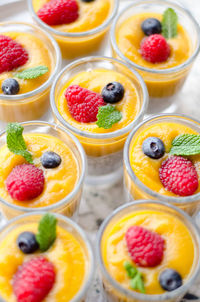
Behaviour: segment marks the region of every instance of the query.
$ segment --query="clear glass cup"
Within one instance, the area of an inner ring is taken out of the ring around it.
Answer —
[[[69,147],[72,151],[77,161],[79,172],[78,178],[73,190],[63,199],[58,202],[52,204],[47,206],[41,207],[32,208],[27,206],[19,206],[13,203],[13,204],[5,200],[0,197],[0,209],[6,219],[10,219],[16,216],[20,215],[24,213],[31,213],[41,211],[47,211],[59,213],[72,218],[76,219],[77,217],[79,206],[82,196],[82,192],[83,186],[86,170],[86,160],[84,150],[79,142],[71,133],[67,131],[63,128],[57,125],[46,122],[38,121],[32,121],[28,122],[20,123],[24,128],[24,134],[33,132],[34,133],[41,133],[48,134],[57,138],[58,138]],[[6,135],[5,131],[0,133],[0,148],[6,144]]]
[[[86,235],[82,229],[74,222],[70,219],[62,215],[58,214],[54,214],[57,219],[57,225],[71,233],[75,238],[81,245],[84,251],[86,257],[85,261],[87,262],[87,272],[82,286],[79,291],[76,295],[70,302],[86,302],[88,291],[90,287],[94,277],[94,273],[95,263],[93,250],[91,245]],[[18,227],[22,225],[26,226],[26,224],[35,223],[39,223],[41,217],[47,212],[41,212],[36,213],[30,213],[18,216],[14,218],[7,222],[5,226],[1,229],[0,236],[0,242],[7,236],[8,236],[10,231],[12,231]],[[5,301],[1,297],[1,290],[0,293],[0,301]],[[55,300],[51,295],[51,299]]]
[[[113,183],[117,181],[122,175],[123,147],[126,139],[129,133],[143,118],[148,105],[148,95],[146,87],[143,80],[135,70],[131,69],[124,63],[114,59],[105,57],[85,57],[87,58],[80,59],[66,66],[57,77],[52,87],[50,99],[51,101],[51,105],[55,120],[74,134],[79,140],[83,146],[87,156],[88,164],[88,174],[86,180],[87,183],[93,185],[100,185]],[[63,118],[57,107],[57,101],[60,91],[67,80],[68,80],[76,74],[82,71],[91,70],[97,68],[101,68],[117,71],[129,77],[134,83],[138,92],[140,103],[140,111],[134,120],[127,126],[114,132],[106,133],[95,133],[84,131],[74,127]]]
[[[147,86],[150,98],[150,102],[148,112],[152,114],[163,112],[174,112],[176,109],[176,98],[177,94],[181,89],[184,83],[187,78],[195,59],[200,51],[200,29],[198,24],[190,12],[185,8],[171,1],[153,0],[135,0],[119,14],[113,23],[110,34],[113,53],[114,57],[121,59],[134,68],[141,74]],[[120,25],[128,18],[136,14],[151,12],[162,13],[169,7],[175,10],[179,18],[179,22],[186,30],[191,41],[192,52],[188,60],[181,64],[172,68],[164,69],[152,69],[141,66],[132,61],[121,52],[116,40],[116,33]]]
[[[65,32],[59,31],[43,22],[37,15],[33,7],[33,0],[28,0],[28,5],[29,11],[34,21],[42,28],[49,32],[55,38],[59,45],[62,53],[63,58],[68,59],[72,59],[83,56],[88,55],[89,53],[97,51],[100,47],[103,41],[105,36],[109,29],[113,21],[113,20],[117,13],[119,5],[119,0],[110,0],[112,7],[112,11],[107,19],[99,26],[91,30],[83,32]]]
[[[51,55],[52,69],[53,70],[48,80],[36,89],[32,91],[22,94],[12,95],[8,95],[0,94],[0,122],[22,122],[28,120],[32,120],[41,118],[49,109],[49,96],[50,88],[55,77],[60,70],[61,64],[61,56],[59,48],[57,44],[53,38],[49,34],[42,30],[37,26],[31,25],[33,24],[14,22],[8,22],[4,23],[0,23],[0,34],[7,32],[16,32],[29,33],[43,41],[48,49]]]
[[[200,254],[200,237],[199,231],[196,225],[193,221],[191,217],[186,213],[180,209],[174,206],[164,202],[153,201],[149,200],[141,200],[129,203],[122,206],[117,209],[108,217],[106,219],[101,226],[98,234],[97,243],[97,259],[102,277],[103,283],[104,293],[107,299],[106,301],[111,302],[158,302],[162,301],[169,302],[173,302],[180,301],[181,299],[194,283],[198,278],[200,271],[199,252]],[[103,260],[102,251],[102,243],[106,230],[114,223],[115,223],[124,216],[136,211],[140,211],[142,210],[155,210],[170,214],[176,217],[182,221],[188,229],[193,239],[195,251],[195,257],[193,266],[191,274],[186,282],[182,286],[175,290],[171,292],[167,292],[163,294],[158,294],[152,295],[139,293],[134,291],[128,290],[121,286],[121,284],[114,280],[111,276],[107,270]]]
[[[185,126],[189,127],[195,131],[200,134],[200,122],[184,115],[172,114],[167,115],[161,114],[160,115],[154,116],[144,121],[136,127],[134,128],[132,132],[129,136],[126,142],[124,150],[124,180],[125,192],[127,201],[133,200],[146,199],[161,200],[167,202],[176,206],[187,212],[191,215],[195,214],[198,212],[200,204],[200,193],[185,197],[175,197],[163,195],[156,192],[152,190],[143,183],[139,179],[135,174],[131,167],[130,162],[129,151],[133,140],[139,136],[142,131],[152,125],[162,122],[173,122],[185,125]]]

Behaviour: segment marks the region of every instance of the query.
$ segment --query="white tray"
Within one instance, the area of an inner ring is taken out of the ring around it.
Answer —
[[[80,212],[79,223],[85,230],[93,242],[94,242],[96,236],[96,232],[102,220],[116,208],[122,204],[124,199],[123,192],[123,183],[122,180],[118,183],[111,187],[90,187],[85,187],[84,192],[84,197],[81,205]],[[192,71],[182,91],[179,95],[176,101],[177,108],[176,112],[187,114],[200,119],[200,63],[200,56],[196,61]],[[28,10],[26,0],[0,0],[0,22],[9,21],[20,21],[32,23]],[[100,292],[100,285],[97,276],[89,293],[88,302],[105,302],[105,298],[101,297]],[[180,3],[192,10],[198,21],[200,21],[200,0],[179,0]],[[94,53],[94,55],[101,54],[111,56],[110,44],[108,39],[98,53]],[[197,293],[200,297],[200,287],[198,283],[191,288],[191,293]],[[120,9],[127,5],[132,1],[130,0],[121,0]],[[69,61],[63,60],[63,66],[65,66]],[[49,115],[45,118],[49,120],[53,118]],[[200,301],[199,299],[194,301]]]

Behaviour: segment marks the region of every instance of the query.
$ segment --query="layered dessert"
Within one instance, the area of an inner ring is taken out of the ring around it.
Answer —
[[[176,213],[176,208],[168,208],[167,204],[162,205],[158,203],[142,202],[144,203],[136,202],[123,207],[116,212],[103,226],[101,232],[100,249],[102,264],[106,270],[104,285],[110,301],[142,301],[143,299],[140,294],[147,295],[144,299],[148,301],[148,295],[152,302],[154,294],[156,302],[160,296],[160,301],[178,301],[185,292],[183,287],[179,292],[179,296],[177,298],[177,289],[188,283],[195,271],[195,266],[197,259],[195,237],[185,217]],[[107,284],[106,274],[115,281],[112,285]]]
[[[43,86],[47,83],[54,72],[59,59],[55,58],[56,54],[56,50],[50,44],[55,42],[50,41],[48,37],[42,32],[31,25],[21,24],[20,23],[16,25],[16,31],[11,30],[6,23],[1,26],[0,39],[0,110],[0,119],[3,121],[22,121],[40,118],[48,109],[48,100],[49,86],[44,91]]]
[[[86,54],[97,49],[107,30],[110,22],[109,19],[115,16],[118,4],[118,1],[108,0],[44,0],[31,0],[31,8],[34,12],[36,20],[42,25],[48,25],[47,30],[54,35],[60,46],[64,57],[67,58],[71,58]]]
[[[128,155],[130,166],[135,178],[139,180],[144,186],[148,188],[148,192],[144,192],[138,188],[135,182],[131,182],[127,175],[126,182],[127,188],[133,197],[137,199],[146,198],[146,194],[151,191],[154,198],[159,195],[161,199],[166,197],[173,202],[175,202],[173,198],[177,198],[177,204],[179,199],[181,207],[181,198],[191,197],[200,193],[200,187],[199,183],[200,179],[200,154],[199,143],[200,137],[197,124],[195,130],[195,124],[192,128],[189,123],[184,123],[184,118],[178,118],[176,119],[172,116],[168,118],[164,116],[157,120],[151,119],[152,121],[141,127],[130,140]],[[190,206],[190,201],[184,200],[182,206],[184,206],[184,202]],[[197,205],[197,204],[193,205],[193,211]],[[195,201],[199,201],[198,197]]]
[[[1,254],[0,263],[0,297],[11,302],[22,302],[33,301],[31,302],[71,301],[76,297],[79,302],[84,301],[85,290],[83,290],[89,280],[89,276],[92,269],[91,267],[92,257],[89,251],[88,243],[83,241],[82,234],[79,234],[77,230],[70,221],[63,219],[62,216],[57,217],[52,214],[46,214],[44,215],[33,215],[19,217],[17,221],[8,224],[1,233],[0,240],[0,250]]]
[[[186,78],[191,65],[191,58],[196,56],[199,50],[197,47],[199,47],[198,28],[195,20],[183,9],[176,5],[172,6],[167,2],[160,1],[160,3],[153,1],[149,1],[147,8],[145,1],[139,1],[126,9],[119,17],[113,26],[112,35],[112,40],[114,55],[122,58],[133,65],[142,75],[148,88],[149,93],[151,98],[159,98],[170,97],[176,94],[180,89]]]
[[[57,204],[61,201],[66,200],[66,204],[63,204],[59,211],[69,216],[73,215],[77,208],[80,200],[80,191],[74,199],[67,201],[67,197],[75,190],[80,178],[81,168],[75,151],[70,145],[70,140],[67,142],[58,137],[48,134],[36,132],[27,133],[23,134],[23,126],[16,123],[10,123],[7,127],[7,135],[6,139],[7,143],[0,148],[0,199],[6,201],[7,205],[28,208],[26,209],[47,208],[53,205]],[[5,214],[10,214],[8,209]],[[3,211],[5,210],[3,206]]]
[[[132,78],[127,74],[127,69],[123,66],[125,72],[121,72],[117,69],[97,68],[90,68],[88,69],[86,65],[83,71],[75,72],[65,80],[61,78],[68,74],[66,68],[56,84],[57,86],[54,91],[53,108],[54,113],[57,113],[56,117],[60,121],[67,127],[74,132],[85,149],[89,162],[89,175],[100,175],[110,173],[115,170],[121,161],[123,146],[128,133],[123,134],[123,130],[126,130],[135,121],[141,113],[142,109],[141,89],[140,84],[136,78]],[[121,64],[116,61],[116,66]],[[112,136],[117,137],[115,140]],[[93,60],[101,61],[96,59]]]

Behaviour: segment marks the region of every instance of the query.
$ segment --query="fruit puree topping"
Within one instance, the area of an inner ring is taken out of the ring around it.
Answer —
[[[25,141],[22,134],[24,129],[20,124],[16,123],[9,123],[7,127],[7,146],[10,152],[23,157],[27,163],[15,166],[8,176],[6,180],[6,188],[11,197],[16,200],[21,201],[28,201],[33,199],[39,196],[43,191],[45,183],[45,178],[43,170],[35,166],[33,162],[33,158],[32,154],[28,150]],[[42,155],[40,160],[44,168],[48,169],[57,168],[61,164],[62,160],[59,154],[51,151],[46,151]]]
[[[11,71],[19,67],[25,65],[28,60],[29,56],[27,51],[18,43],[9,37],[8,36],[0,35],[0,73]]]
[[[41,302],[48,295],[52,288],[55,282],[56,276],[54,265],[43,256],[41,254],[40,256],[36,256],[28,261],[24,262],[21,266],[19,266],[17,271],[13,278],[13,290],[18,302]],[[57,221],[53,214],[46,213],[41,219],[39,223],[38,229],[38,233],[36,235],[31,232],[24,232],[19,235],[17,240],[17,244],[21,251],[26,254],[31,254],[40,249],[41,252],[44,252],[48,250],[56,240],[56,227]]]
[[[49,25],[54,25],[69,24],[77,20],[79,16],[79,8],[78,4],[76,0],[52,0],[44,4],[44,5],[37,13],[38,17],[45,23]]]
[[[176,13],[172,8],[169,8],[164,12],[162,22],[154,18],[148,18],[142,23],[141,27],[144,33],[148,37],[143,39],[141,43],[141,49],[140,49],[142,57],[147,61],[153,63],[159,63],[167,61],[167,60],[170,55],[170,47],[166,39],[172,38],[177,35],[177,31],[178,17]]]
[[[102,91],[102,95],[97,93],[81,87],[78,85],[73,85],[69,86],[65,92],[65,97],[67,101],[68,107],[71,114],[77,122],[88,123],[96,122],[97,126],[106,129],[112,128],[112,125],[118,122],[122,119],[122,115],[120,111],[115,108],[117,107],[105,103],[114,103],[118,102],[123,99],[124,92],[124,88],[120,83],[114,82],[108,84],[104,87]]]

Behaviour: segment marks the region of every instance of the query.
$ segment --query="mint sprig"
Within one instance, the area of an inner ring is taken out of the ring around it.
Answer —
[[[145,290],[144,283],[142,275],[138,270],[137,268],[132,265],[129,261],[125,261],[124,263],[124,267],[127,273],[127,275],[130,279],[130,287],[134,290],[138,290],[142,293],[145,293]]]
[[[187,156],[193,155],[200,154],[200,135],[186,134],[182,134],[184,135],[180,135],[175,138],[172,143],[172,147],[170,151],[170,154],[174,155]]]
[[[162,26],[162,35],[166,38],[168,39],[177,36],[177,35],[178,17],[176,13],[172,8],[167,8],[169,9],[166,9],[163,15]]]
[[[6,130],[7,134],[6,141],[7,139],[7,146],[9,150],[13,153],[17,155],[20,155],[24,157],[26,161],[30,163],[31,164],[33,164],[32,154],[27,150],[27,147],[22,134],[24,129],[19,123],[8,123]]]
[[[35,67],[23,70],[22,72],[15,73],[15,75],[14,76],[20,79],[34,79],[43,75],[49,71],[47,70],[49,70],[47,66],[39,66]]]
[[[97,116],[97,120],[96,125],[97,123],[98,127],[106,129],[110,129],[113,125],[114,124],[118,122],[122,119],[122,115],[120,111],[119,111],[113,106],[109,104],[108,105],[99,107],[98,113]]]
[[[40,221],[38,229],[38,233],[36,235],[36,239],[39,245],[40,250],[43,252],[47,251],[54,242],[56,238],[56,228],[57,220],[53,214],[48,213],[44,215]]]

